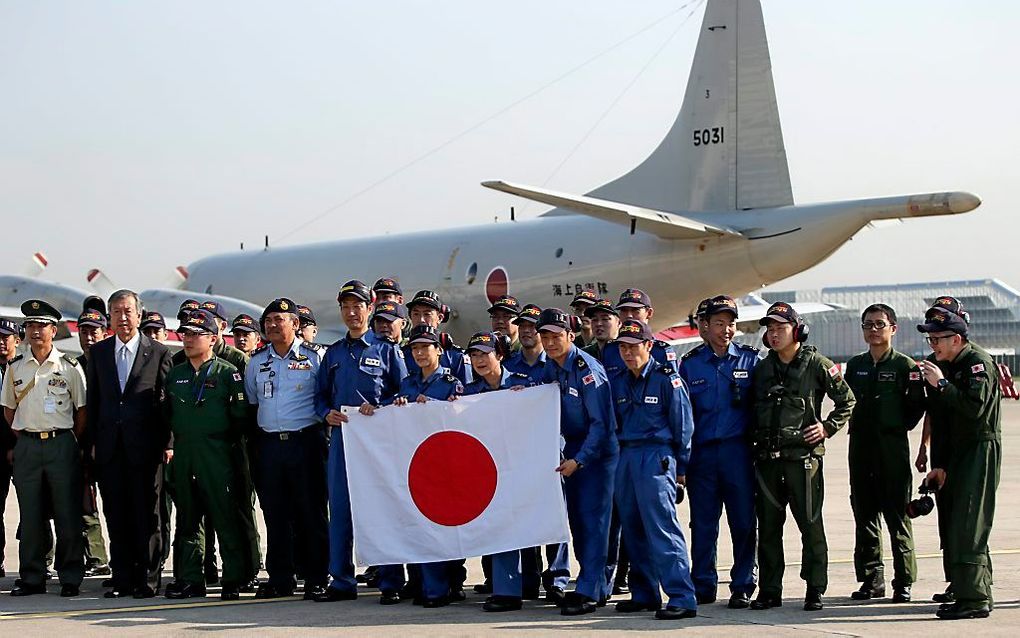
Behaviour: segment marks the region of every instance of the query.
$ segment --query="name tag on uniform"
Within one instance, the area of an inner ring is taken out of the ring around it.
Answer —
[[[882,381],[889,382],[895,381],[896,377],[896,371],[886,371],[884,372],[879,372],[878,377],[878,381]]]
[[[270,399],[273,397],[273,381],[266,381],[263,385],[263,398]]]
[[[364,365],[369,366],[377,367],[381,366],[381,360],[373,358],[364,358]]]
[[[860,370],[856,372],[857,376],[868,376],[869,374],[870,373],[866,370]]]
[[[690,382],[692,386],[698,386],[706,383],[706,379],[695,379]]]
[[[745,379],[749,378],[749,370],[733,370],[733,379]]]
[[[56,399],[52,396],[48,395],[44,397],[43,406],[43,412],[46,414],[52,414],[56,413]]]
[[[571,396],[578,397],[579,395],[578,390],[572,387],[568,387],[568,392]]]
[[[654,396],[648,396],[644,397],[644,403],[647,404],[658,404],[659,400],[658,397]]]

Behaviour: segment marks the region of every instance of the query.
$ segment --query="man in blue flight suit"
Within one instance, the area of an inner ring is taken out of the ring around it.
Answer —
[[[328,467],[329,505],[329,563],[330,585],[315,601],[328,602],[356,599],[357,589],[353,561],[353,532],[341,427],[348,420],[346,412],[357,409],[364,404],[378,406],[395,395],[407,371],[402,353],[392,341],[378,338],[370,329],[369,320],[373,305],[373,292],[362,281],[352,280],[342,285],[337,298],[342,319],[348,330],[347,334],[327,349],[317,379],[318,415],[331,427]],[[403,584],[403,569],[399,566],[381,566],[378,571],[382,605],[400,602],[399,591]]]
[[[409,315],[409,324],[411,329],[418,325],[428,325],[436,329],[439,335],[442,352],[440,359],[440,365],[446,368],[465,385],[472,380],[470,368],[466,363],[463,351],[453,343],[452,339],[448,333],[439,331],[440,324],[445,322],[448,318],[450,309],[442,303],[438,294],[430,290],[420,290],[406,305]],[[409,345],[404,345],[403,352],[408,374],[417,374],[420,370],[415,362]]]
[[[316,376],[320,366],[320,354],[297,337],[299,322],[294,301],[280,297],[267,306],[261,318],[268,344],[255,350],[244,372],[245,390],[249,404],[257,405],[257,452],[255,456],[257,489],[267,528],[266,566],[270,581],[257,587],[256,598],[273,598],[291,596],[296,585],[295,573],[300,567],[305,579],[305,600],[312,599],[325,592],[326,576],[325,562],[328,555],[326,474],[325,459],[327,450],[316,399]],[[294,558],[294,532],[302,539],[304,565],[296,565]]]
[[[568,517],[574,549],[580,568],[574,591],[565,597],[561,610],[562,615],[580,615],[594,612],[598,603],[603,602],[613,486],[619,450],[615,435],[616,425],[609,382],[604,369],[599,362],[572,344],[580,321],[560,309],[550,308],[542,311],[537,326],[547,357],[545,382],[558,382],[561,395],[561,434],[564,440],[563,461],[556,469],[563,477]]]
[[[736,332],[737,304],[731,297],[720,295],[709,300],[699,316],[699,324],[705,325],[705,343],[682,357],[680,372],[688,387],[694,412],[695,426],[687,487],[690,494],[693,577],[699,605],[716,601],[718,581],[716,566],[720,516],[725,505],[735,561],[731,569],[729,609],[747,609],[756,586],[755,560],[756,528],[754,505],[754,471],[747,431],[753,416],[752,382],[759,349],[731,342]]]
[[[618,342],[628,373],[611,379],[618,426],[617,436],[621,450],[615,485],[615,499],[631,555],[631,599],[616,604],[617,611],[625,613],[655,610],[657,619],[672,620],[696,617],[697,610],[686,545],[676,512],[677,485],[683,485],[687,471],[693,425],[691,406],[682,380],[673,369],[650,358],[655,337],[646,323],[628,319],[621,325]],[[666,609],[661,608],[660,585],[669,598]]]
[[[622,292],[616,306],[621,322],[631,318],[648,324],[654,313],[650,298],[645,292],[635,288],[628,288]],[[610,341],[602,350],[601,362],[610,378],[618,374],[626,373],[626,368],[620,356],[618,344]],[[652,357],[657,361],[672,368],[674,372],[678,370],[678,362],[675,350],[668,343],[658,340],[654,340],[652,350]]]

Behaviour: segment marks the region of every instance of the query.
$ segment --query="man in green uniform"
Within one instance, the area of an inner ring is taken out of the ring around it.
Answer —
[[[228,600],[237,599],[241,587],[249,578],[249,552],[241,509],[251,506],[242,484],[244,477],[237,472],[242,451],[241,435],[248,417],[248,409],[241,374],[229,363],[213,354],[218,328],[216,319],[207,311],[199,310],[191,313],[181,328],[187,362],[173,368],[167,378],[167,416],[174,438],[174,455],[167,472],[177,511],[175,582],[167,586],[166,598],[179,599],[205,595],[204,561],[205,543],[201,533],[202,520],[206,517],[218,531],[224,568],[221,598]]]
[[[601,361],[602,357],[602,352],[607,344],[614,341],[618,335],[621,323],[619,312],[611,302],[603,299],[599,299],[584,311],[591,322],[592,332],[592,338],[589,343],[582,348],[587,353]]]
[[[757,420],[751,431],[755,457],[758,488],[756,507],[759,529],[758,557],[760,570],[759,595],[751,604],[752,609],[761,610],[782,605],[782,580],[785,567],[782,536],[787,503],[802,534],[802,565],[800,575],[807,584],[804,609],[810,611],[823,609],[821,597],[827,586],[827,543],[821,517],[824,493],[823,472],[824,439],[833,435],[847,423],[855,403],[854,395],[837,366],[811,346],[803,345],[808,335],[808,328],[789,304],[777,303],[772,305],[759,323],[766,326],[764,341],[771,352],[756,368],[753,383]],[[835,403],[833,410],[823,419],[821,415],[822,403],[826,395]]]
[[[857,581],[863,585],[850,595],[855,601],[885,597],[884,565],[882,559],[881,520],[885,519],[893,555],[893,603],[910,602],[910,589],[917,572],[911,524],[905,508],[912,494],[912,471],[907,433],[915,427],[924,411],[924,390],[919,368],[913,359],[892,349],[892,340],[898,329],[895,311],[885,304],[874,304],[865,309],[862,315],[862,331],[870,350],[854,357],[847,363],[846,378],[857,400],[849,425],[849,462],[850,496],[856,527],[854,562]]]
[[[943,552],[947,554],[950,589],[956,600],[942,605],[936,615],[941,619],[985,618],[992,609],[992,566],[988,548],[988,541],[993,521],[1001,461],[1000,390],[997,367],[987,353],[969,343],[967,325],[962,317],[943,308],[935,307],[928,311],[925,322],[917,328],[926,334],[934,355],[922,362],[921,370],[928,388],[928,406],[933,432],[943,431],[949,443],[933,449],[932,468],[925,479],[928,485],[942,491],[941,507],[947,507],[946,517],[947,525],[943,535]]]

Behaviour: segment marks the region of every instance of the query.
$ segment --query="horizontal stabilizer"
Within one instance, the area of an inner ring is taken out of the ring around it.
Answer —
[[[665,239],[695,239],[708,236],[739,235],[737,231],[727,228],[708,225],[702,222],[675,214],[581,195],[576,195],[539,188],[512,184],[500,181],[488,181],[481,184],[486,187],[550,205],[564,208],[602,220],[623,225],[635,224],[635,229],[654,234]]]

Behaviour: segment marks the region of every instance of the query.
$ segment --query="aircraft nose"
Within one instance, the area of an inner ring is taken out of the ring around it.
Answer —
[[[948,202],[950,211],[955,214],[968,212],[975,209],[982,203],[980,198],[972,193],[964,192],[953,192],[949,194]]]

